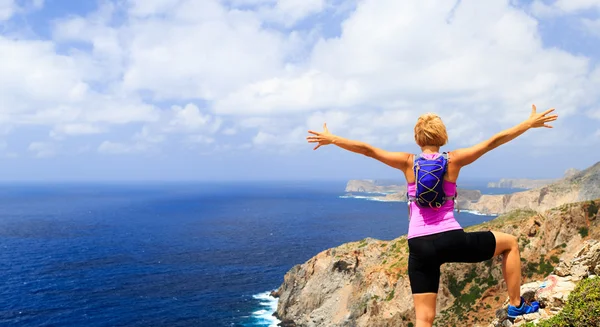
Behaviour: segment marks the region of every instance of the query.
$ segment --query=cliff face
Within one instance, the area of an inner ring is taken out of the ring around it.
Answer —
[[[387,193],[389,194],[378,196],[374,196],[372,197],[383,201],[391,201],[406,202],[407,200],[406,194],[407,190],[406,185],[377,185],[374,180],[350,180],[347,184],[345,191],[348,192],[375,193]],[[460,188],[457,190],[458,196],[459,207],[468,208],[471,202],[478,201],[482,195],[479,190],[469,190]]]
[[[406,192],[406,185],[399,185],[391,184],[383,185],[374,180],[349,180],[344,191],[349,192],[374,193],[395,193]]]
[[[559,181],[559,179],[502,179],[497,182],[491,182],[486,185],[490,188],[507,188],[528,189],[532,189],[542,187]],[[566,170],[563,176],[565,178],[571,177],[580,171],[574,168],[571,168]]]
[[[567,203],[590,200],[595,199],[600,197],[600,161],[593,166],[585,170],[572,174],[573,172],[557,182],[535,189],[511,194],[499,195],[484,195],[477,201],[473,203],[466,203],[465,209],[475,210],[487,214],[502,214],[517,209],[529,209],[538,211],[542,211]]]
[[[408,326],[415,321],[413,304],[407,272],[408,247],[406,236],[389,241],[382,241],[369,238],[323,251],[303,264],[294,266],[284,277],[284,281],[275,294],[279,299],[277,314],[283,326]],[[499,230],[518,236],[522,258],[523,283],[543,279],[559,262],[574,259],[585,240],[600,238],[598,201],[565,205],[539,214],[522,209],[466,230]],[[493,318],[495,309],[502,307],[507,297],[506,288],[502,278],[500,257],[485,262],[474,264],[446,264],[442,266],[442,275],[438,296],[436,326],[488,326]],[[582,183],[589,183],[582,174],[578,180]]]
[[[555,179],[544,179],[540,180],[526,179],[501,179],[497,182],[491,182],[486,185],[490,188],[508,188],[527,189],[531,189],[541,187],[552,183],[558,181]]]

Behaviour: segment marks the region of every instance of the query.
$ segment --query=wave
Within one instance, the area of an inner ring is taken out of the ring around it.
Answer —
[[[341,195],[343,196],[339,196],[339,198],[347,198],[362,199],[370,201],[386,202],[390,202],[390,200],[387,200],[380,196],[368,196],[350,195]]]
[[[277,327],[277,324],[282,322],[272,315],[277,309],[278,299],[271,296],[269,291],[257,294],[252,296],[253,298],[259,300],[261,308],[251,314],[254,322],[253,326],[260,326]]]
[[[496,217],[498,215],[492,214],[488,214],[484,213],[474,210],[464,209],[460,209],[460,212],[463,212],[468,213],[473,215],[484,216]]]

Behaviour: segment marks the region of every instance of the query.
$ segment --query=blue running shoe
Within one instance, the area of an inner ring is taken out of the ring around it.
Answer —
[[[519,307],[517,307],[510,305],[508,307],[508,317],[511,318],[516,318],[517,316],[536,312],[539,310],[539,302],[535,301],[534,301],[530,304],[526,304],[523,297],[521,297]]]

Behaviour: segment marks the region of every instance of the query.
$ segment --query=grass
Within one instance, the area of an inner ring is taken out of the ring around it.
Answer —
[[[530,278],[535,274],[547,275],[554,271],[554,267],[551,261],[556,263],[560,260],[554,256],[549,259],[551,260],[546,260],[545,256],[541,255],[538,262],[528,262],[524,269],[523,274]]]

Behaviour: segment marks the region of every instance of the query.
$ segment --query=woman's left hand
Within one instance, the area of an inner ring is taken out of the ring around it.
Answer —
[[[312,150],[317,150],[320,146],[329,144],[333,143],[334,135],[330,133],[326,125],[326,123],[324,123],[324,127],[323,125],[324,131],[322,132],[317,132],[310,130],[307,132],[314,135],[315,136],[307,136],[307,139],[309,143],[318,143],[318,145]]]

